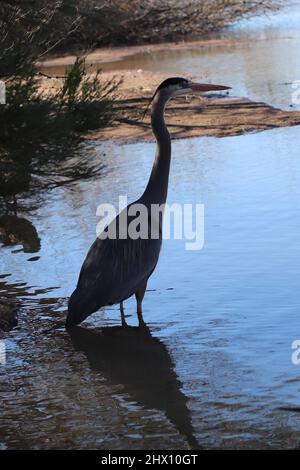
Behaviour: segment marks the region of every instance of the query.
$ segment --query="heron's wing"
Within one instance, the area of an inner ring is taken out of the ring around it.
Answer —
[[[161,232],[157,239],[152,238],[144,239],[140,238],[134,239],[128,236],[124,239],[118,238],[114,239],[111,237],[103,238],[102,234],[95,241],[92,245],[86,257],[81,269],[77,286],[69,301],[67,324],[70,326],[78,323],[101,307],[118,303],[134,294],[148,278],[153,271],[157,263],[161,246]],[[129,216],[127,227],[131,226]],[[115,220],[118,224],[119,216]]]
[[[84,294],[87,300],[93,301],[95,304],[94,308],[97,309],[101,306],[117,303],[131,296],[137,291],[139,287],[151,274],[155,267],[158,260],[161,244],[161,240],[143,239],[131,240],[133,239],[112,239],[108,238],[104,239],[97,238],[91,247],[88,253],[81,269],[76,290]]]

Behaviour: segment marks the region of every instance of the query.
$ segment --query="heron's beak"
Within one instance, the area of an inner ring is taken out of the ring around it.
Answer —
[[[228,90],[232,88],[228,86],[219,85],[207,84],[203,84],[195,83],[191,82],[189,86],[193,92],[202,92],[215,91]]]

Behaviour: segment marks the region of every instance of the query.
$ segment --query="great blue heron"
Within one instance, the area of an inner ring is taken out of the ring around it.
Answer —
[[[139,199],[125,208],[112,223],[115,227],[119,227],[122,213],[126,210],[127,218],[127,229],[134,217],[129,215],[130,207],[137,204],[147,208],[148,212],[148,227],[158,226],[158,236],[152,237],[150,233],[147,238],[140,237],[132,239],[129,235],[115,238],[103,237],[103,233],[95,240],[88,253],[81,269],[77,286],[70,298],[66,323],[67,327],[77,325],[101,307],[120,303],[120,308],[122,325],[126,325],[123,305],[123,301],[135,294],[137,305],[137,314],[140,327],[144,324],[142,313],[142,303],[148,280],[155,268],[159,257],[162,241],[162,218],[160,213],[156,221],[151,214],[151,207],[155,204],[161,206],[165,204],[167,196],[171,151],[171,139],[164,120],[164,112],[167,102],[173,97],[195,92],[203,92],[229,89],[230,87],[217,85],[192,83],[192,81],[177,77],[164,80],[158,87],[152,99],[151,123],[153,133],[157,141],[157,150],[151,174],[145,190]]]

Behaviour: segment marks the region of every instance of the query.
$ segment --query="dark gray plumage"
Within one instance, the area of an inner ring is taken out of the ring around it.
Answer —
[[[151,174],[146,188],[140,199],[131,204],[124,210],[128,211],[132,204],[142,204],[148,208],[148,226],[151,227],[154,223],[160,230],[157,238],[133,239],[129,237],[125,239],[97,238],[91,247],[82,266],[77,286],[69,301],[66,326],[75,326],[101,307],[120,303],[122,324],[126,325],[123,307],[123,301],[135,294],[137,302],[137,313],[140,325],[144,324],[142,314],[142,303],[148,280],[157,264],[162,242],[162,216],[155,220],[151,219],[151,204],[157,204],[162,205],[166,202],[171,154],[171,143],[170,136],[164,121],[164,112],[166,104],[171,97],[196,91],[204,92],[211,90],[219,90],[229,88],[215,85],[195,84],[182,78],[175,78],[166,79],[157,89],[152,99],[151,126],[157,141],[157,151]],[[116,219],[117,227],[120,219],[120,214]],[[128,226],[133,218],[128,216]]]

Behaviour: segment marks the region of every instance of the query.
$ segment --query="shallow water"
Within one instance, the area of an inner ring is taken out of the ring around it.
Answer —
[[[285,109],[300,109],[300,86],[298,82],[293,89],[293,82],[300,79],[300,63],[299,59],[300,41],[300,1],[291,1],[280,13],[275,13],[250,20],[244,21],[217,34],[211,34],[207,39],[224,39],[232,42],[196,48],[192,46],[185,49],[168,49],[154,52],[148,51],[136,54],[114,62],[100,64],[101,70],[149,70],[153,72],[163,72],[175,76],[192,75],[195,79],[226,84],[232,86],[234,95],[247,97],[254,100],[263,101]],[[59,75],[64,73],[64,67],[45,67],[47,72],[53,75]],[[91,66],[96,69],[100,66],[96,63]],[[297,99],[292,99],[294,93]]]
[[[154,144],[116,145],[110,142],[94,143],[97,154],[91,157],[102,165],[102,176],[89,182],[78,182],[70,188],[61,187],[50,192],[46,202],[31,214],[24,214],[36,228],[42,244],[37,257],[19,250],[22,246],[2,248],[0,262],[0,290],[23,301],[19,324],[6,338],[6,366],[0,365],[0,448],[184,448],[190,447],[247,448],[276,448],[299,447],[300,437],[300,367],[292,364],[292,341],[299,339],[300,227],[300,199],[299,126],[230,138],[197,138],[174,142],[168,202],[205,204],[205,243],[202,251],[186,251],[184,240],[165,241],[159,264],[150,280],[144,302],[144,318],[151,330],[141,331],[137,328],[121,329],[117,306],[104,309],[88,319],[83,326],[68,333],[63,326],[67,297],[73,290],[82,261],[95,236],[97,206],[103,202],[117,203],[119,194],[127,195],[130,201],[141,195],[153,162]],[[222,68],[222,78],[245,86],[241,76],[212,51],[206,56]],[[135,303],[131,299],[125,303],[129,325],[136,326]],[[274,50],[274,70],[282,71]],[[250,77],[245,55],[243,76]],[[174,70],[181,68],[180,61],[172,58]],[[297,63],[289,77],[297,80]],[[287,94],[278,96],[287,105]],[[248,80],[245,95],[251,89]],[[260,99],[270,97],[266,92]],[[264,78],[258,74],[264,87]],[[237,55],[233,45],[232,55]]]
[[[208,47],[177,50],[170,48],[154,54],[150,52],[141,54],[116,63],[115,67],[143,69],[158,72],[163,71],[172,75],[181,75],[190,74],[195,78],[201,81],[209,80],[213,83],[221,83],[231,85],[236,96],[245,96],[251,99],[266,102],[282,108],[289,109],[291,105],[295,109],[300,109],[300,99],[297,104],[293,98],[295,90],[292,85],[295,80],[299,80],[300,72],[299,52],[300,46],[300,2],[293,2],[292,6],[288,7],[282,12],[251,20],[230,28],[217,35],[211,35],[209,39],[227,39],[236,41],[235,44],[212,45]],[[300,86],[295,84],[297,90]]]

